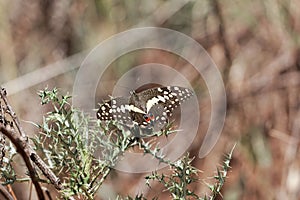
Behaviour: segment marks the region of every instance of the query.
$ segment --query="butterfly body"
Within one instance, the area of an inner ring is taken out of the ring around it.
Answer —
[[[161,127],[166,123],[170,116],[172,116],[173,110],[177,107],[182,103],[194,95],[194,94],[190,89],[182,87],[176,86],[169,86],[165,87],[161,87],[148,89],[138,93],[132,91],[130,97],[120,97],[114,98],[100,105],[100,107],[97,113],[97,118],[103,121],[114,120],[121,122],[129,126],[132,125],[137,125],[142,128],[152,128],[157,124]]]

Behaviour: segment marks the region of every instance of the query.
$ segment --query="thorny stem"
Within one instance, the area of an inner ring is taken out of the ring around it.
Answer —
[[[5,88],[1,87],[0,90],[0,94],[1,98],[3,101],[9,112],[7,113],[11,116],[14,123],[15,124],[18,131],[21,136],[25,138],[26,136],[26,135],[23,130],[18,119],[16,114],[8,103],[7,97],[7,93]]]
[[[28,142],[27,136],[20,125],[19,121],[16,114],[11,107],[8,102],[6,95],[7,95],[6,90],[2,87],[0,87],[0,97],[4,103],[7,111],[3,110],[2,104],[1,106],[1,114],[4,121],[4,116],[6,111],[10,115],[16,128],[20,135],[19,137],[13,128],[7,127],[3,124],[0,124],[0,132],[6,136],[13,143],[25,162],[26,165],[29,171],[29,175],[32,181],[35,186],[37,194],[39,199],[45,199],[44,195],[38,180],[39,180],[36,170],[31,162],[35,163],[42,172],[58,190],[62,190],[63,188],[59,178],[54,174],[44,162],[31,147]],[[70,199],[74,199],[71,196]]]
[[[23,159],[29,171],[29,174],[32,180],[32,181],[35,186],[38,197],[41,200],[45,199],[42,189],[38,181],[37,175],[35,170],[28,155],[29,153],[28,149],[26,149],[26,141],[20,137],[15,134],[13,130],[10,130],[6,128],[1,124],[0,125],[0,132],[4,134],[5,136],[9,138],[11,142],[15,145],[18,152],[19,152]]]

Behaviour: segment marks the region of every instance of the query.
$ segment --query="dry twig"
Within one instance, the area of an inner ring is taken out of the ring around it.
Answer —
[[[14,199],[11,194],[7,191],[5,187],[0,184],[0,194],[2,194],[6,199],[10,200],[14,200]]]
[[[36,171],[33,166],[28,155],[30,155],[30,150],[29,146],[27,142],[27,139],[19,136],[12,130],[10,130],[2,125],[1,123],[0,126],[0,132],[4,134],[6,137],[10,139],[10,140],[15,146],[17,150],[17,152],[19,152],[25,162],[26,165],[29,171],[29,174],[35,186],[39,199],[45,199],[43,192],[40,185],[38,181],[38,177],[37,176]]]
[[[29,171],[29,174],[36,189],[39,199],[45,199],[43,192],[39,183],[37,174],[36,170],[32,164],[31,161],[35,163],[42,172],[50,181],[54,185],[56,189],[60,190],[64,189],[59,179],[48,167],[32,148],[29,144],[28,139],[25,133],[22,129],[20,125],[19,121],[15,113],[12,109],[7,100],[6,95],[6,90],[1,87],[0,96],[4,103],[7,111],[10,116],[11,116],[15,126],[19,134],[16,133],[13,127],[5,126],[5,124],[0,123],[0,132],[6,136],[15,146],[17,150],[20,154],[24,160],[27,167]]]

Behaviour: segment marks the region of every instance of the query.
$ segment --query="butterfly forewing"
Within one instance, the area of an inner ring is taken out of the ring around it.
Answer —
[[[101,104],[99,109],[97,113],[97,118],[103,121],[111,120],[124,121],[130,121],[131,119],[130,112],[129,114],[130,109],[129,104],[129,99],[127,98],[120,97],[112,99],[109,101],[105,102],[102,104]]]
[[[165,124],[170,116],[172,116],[173,112],[173,110],[192,96],[194,95],[192,91],[190,89],[176,86],[167,86],[169,87],[164,87],[151,89],[147,91],[144,92],[150,96],[151,96],[146,103],[146,108],[149,113],[154,113],[155,119],[157,121],[161,124]]]
[[[188,99],[192,96],[193,96],[193,92],[190,89],[176,86],[167,86],[169,87],[165,87],[150,89],[137,94],[142,97],[140,97],[145,103],[145,108],[147,112],[148,113],[153,106],[157,104],[159,104],[163,105],[165,110],[170,112],[168,112],[168,117],[172,112],[172,110]]]

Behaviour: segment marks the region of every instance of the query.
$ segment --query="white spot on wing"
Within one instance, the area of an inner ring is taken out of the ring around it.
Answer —
[[[153,97],[153,98],[147,101],[146,106],[147,113],[148,113],[152,106],[158,103],[159,101],[159,99],[155,97]]]
[[[158,104],[160,102],[165,102],[166,100],[167,99],[162,96],[158,95],[157,97],[153,97],[153,98],[147,101],[146,106],[147,113],[149,112],[153,105],[154,106],[156,104]]]
[[[139,113],[144,114],[146,114],[144,111],[138,108],[133,105],[129,105],[128,108],[128,110]]]
[[[125,106],[123,105],[122,104],[120,109],[124,114],[125,112]]]
[[[157,95],[158,100],[159,100],[163,102],[165,102],[165,98],[159,95],[158,97]]]

